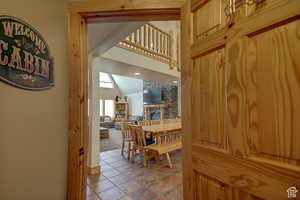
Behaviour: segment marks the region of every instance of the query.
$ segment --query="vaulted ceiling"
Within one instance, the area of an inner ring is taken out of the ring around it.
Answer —
[[[146,22],[124,22],[120,23],[106,23],[88,24],[88,44],[89,54],[92,53],[97,55],[101,55],[102,54],[117,44],[125,38],[134,31],[141,27]]]
[[[116,75],[112,75],[117,85],[123,94],[127,95],[129,94],[141,92],[143,91],[143,80],[135,78],[128,77]]]

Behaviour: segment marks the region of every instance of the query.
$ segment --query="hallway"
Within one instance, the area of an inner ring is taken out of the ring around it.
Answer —
[[[156,164],[154,160],[150,162],[148,168],[143,168],[142,161],[138,156],[135,163],[130,163],[120,155],[120,149],[116,150],[104,152],[100,154],[101,176],[92,176],[88,177],[87,200],[182,200],[182,178],[181,155],[180,151],[173,152],[171,156],[174,166],[172,169],[168,168],[165,158],[162,158],[161,164]]]

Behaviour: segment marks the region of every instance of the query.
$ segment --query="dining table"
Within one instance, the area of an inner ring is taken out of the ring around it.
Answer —
[[[154,136],[158,134],[166,133],[171,132],[180,131],[182,130],[182,126],[181,122],[178,122],[174,123],[165,123],[154,125],[148,125],[142,126],[144,132],[149,133],[150,133]]]

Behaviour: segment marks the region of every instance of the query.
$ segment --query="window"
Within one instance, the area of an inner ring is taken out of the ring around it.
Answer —
[[[99,74],[99,86],[103,88],[114,88],[113,82],[112,81],[110,77],[107,73],[101,72]]]
[[[102,100],[102,98],[99,102],[100,116],[111,116],[109,117],[114,118],[114,108],[115,110],[114,100]]]
[[[99,102],[100,112],[100,116],[103,116],[103,102],[102,98]]]
[[[105,100],[105,114],[106,116],[110,116],[112,119],[114,116],[114,101],[112,100]]]

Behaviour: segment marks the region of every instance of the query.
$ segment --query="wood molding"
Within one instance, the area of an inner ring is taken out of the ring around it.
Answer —
[[[191,0],[187,0],[181,10],[181,73],[182,81],[181,79],[182,95],[182,124],[183,138],[182,142],[183,146],[182,151],[183,179],[183,183],[184,199],[188,200],[192,200],[194,196],[195,192],[194,183],[192,178],[193,174],[193,169],[190,163],[192,163],[191,149],[191,145],[192,137],[190,133],[192,132],[191,122],[192,116],[192,103],[191,99],[192,93],[192,78],[191,74],[192,60],[190,57],[192,38],[192,27],[190,14]]]
[[[137,10],[135,11],[131,10],[103,12],[93,13],[95,12],[89,13],[84,13],[84,15],[87,21],[87,23],[92,23],[111,22],[118,22],[123,21],[121,22],[130,21],[148,21],[151,17],[151,21],[161,21],[162,19],[167,20],[179,20],[180,18],[180,10],[178,9],[155,9],[151,10]]]
[[[101,171],[101,166],[100,165],[95,167],[89,167],[89,165],[87,169],[88,175],[94,176],[95,175],[99,175]]]
[[[152,1],[146,0],[115,0],[111,1],[103,0],[84,0],[86,1],[81,0],[77,0],[69,3],[69,10],[73,12],[82,13],[98,12],[107,11],[133,10],[152,9],[180,9],[183,4],[186,0],[150,0]]]
[[[170,59],[170,57],[168,57],[162,54],[156,52],[152,50],[150,50],[138,44],[134,43],[124,40],[123,42],[122,40],[122,42],[134,47],[138,49],[140,49],[149,53],[150,54],[154,55],[158,57],[161,57],[166,59]]]
[[[87,75],[88,71],[87,52],[87,38],[86,31],[87,29],[85,21],[78,13],[72,12],[69,15],[69,27],[68,31],[69,39],[69,130],[69,141],[68,164],[68,181],[67,200],[84,199],[86,194],[87,157],[88,141],[89,135],[87,113],[87,102],[88,84]]]

